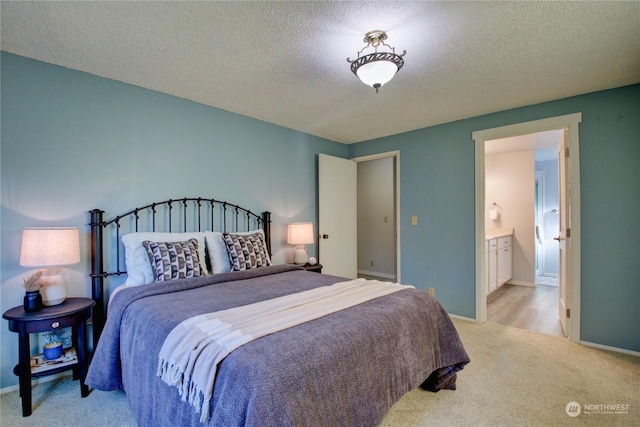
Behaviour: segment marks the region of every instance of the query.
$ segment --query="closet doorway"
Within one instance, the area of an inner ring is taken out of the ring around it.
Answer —
[[[400,282],[399,261],[399,197],[399,152],[395,151],[371,156],[361,157],[353,159],[357,165],[357,260],[358,277],[396,282]]]
[[[399,225],[400,157],[399,151],[394,151],[350,159],[339,158],[323,154],[318,155],[319,255],[324,273],[348,278],[363,277],[371,277],[387,281],[401,282],[400,241]],[[359,226],[358,209],[362,215],[363,226]],[[358,199],[366,199],[365,203],[358,208]],[[358,165],[362,165],[360,179],[358,175]],[[363,260],[360,266],[357,259]]]

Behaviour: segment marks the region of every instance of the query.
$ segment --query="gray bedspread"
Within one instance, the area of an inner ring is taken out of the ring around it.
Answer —
[[[100,390],[124,389],[137,423],[142,426],[372,426],[379,424],[393,404],[405,393],[419,386],[435,391],[444,388],[455,389],[456,374],[469,360],[457,333],[447,314],[438,302],[423,291],[412,289],[403,290],[253,341],[235,350],[220,363],[211,404],[211,419],[205,424],[200,423],[198,413],[186,402],[181,401],[176,388],[165,385],[157,375],[158,354],[166,336],[180,322],[195,315],[252,303],[345,280],[339,277],[308,272],[296,266],[281,265],[240,272],[222,274],[135,287],[121,292],[112,300],[106,325],[95,351],[86,380],[87,385]]]

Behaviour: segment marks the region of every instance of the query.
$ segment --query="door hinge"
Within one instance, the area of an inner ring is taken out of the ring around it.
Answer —
[[[570,308],[567,308],[566,311],[566,318],[570,318]]]
[[[571,230],[572,229],[568,228],[566,230],[566,237],[569,238],[571,237]]]
[[[565,149],[565,157],[567,157],[568,159],[569,155],[569,149],[567,146]]]

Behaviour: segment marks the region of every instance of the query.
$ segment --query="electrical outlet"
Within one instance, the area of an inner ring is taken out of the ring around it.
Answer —
[[[384,223],[388,223],[388,216],[384,216],[383,221],[384,219]]]
[[[417,226],[418,222],[418,217],[416,216],[412,216],[411,221],[412,226]]]
[[[428,290],[428,292],[431,296],[435,296],[435,289],[432,287],[431,286]]]
[[[370,266],[373,267],[374,267],[374,262],[372,259],[370,262]]]

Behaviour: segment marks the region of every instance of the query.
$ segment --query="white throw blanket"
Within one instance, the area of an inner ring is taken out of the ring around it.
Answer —
[[[256,303],[192,317],[177,325],[165,339],[159,355],[158,376],[169,385],[177,387],[183,401],[187,401],[201,413],[201,423],[210,418],[210,400],[213,394],[214,380],[218,364],[235,349],[253,340],[324,316],[394,292],[414,287],[384,282],[355,279]]]

